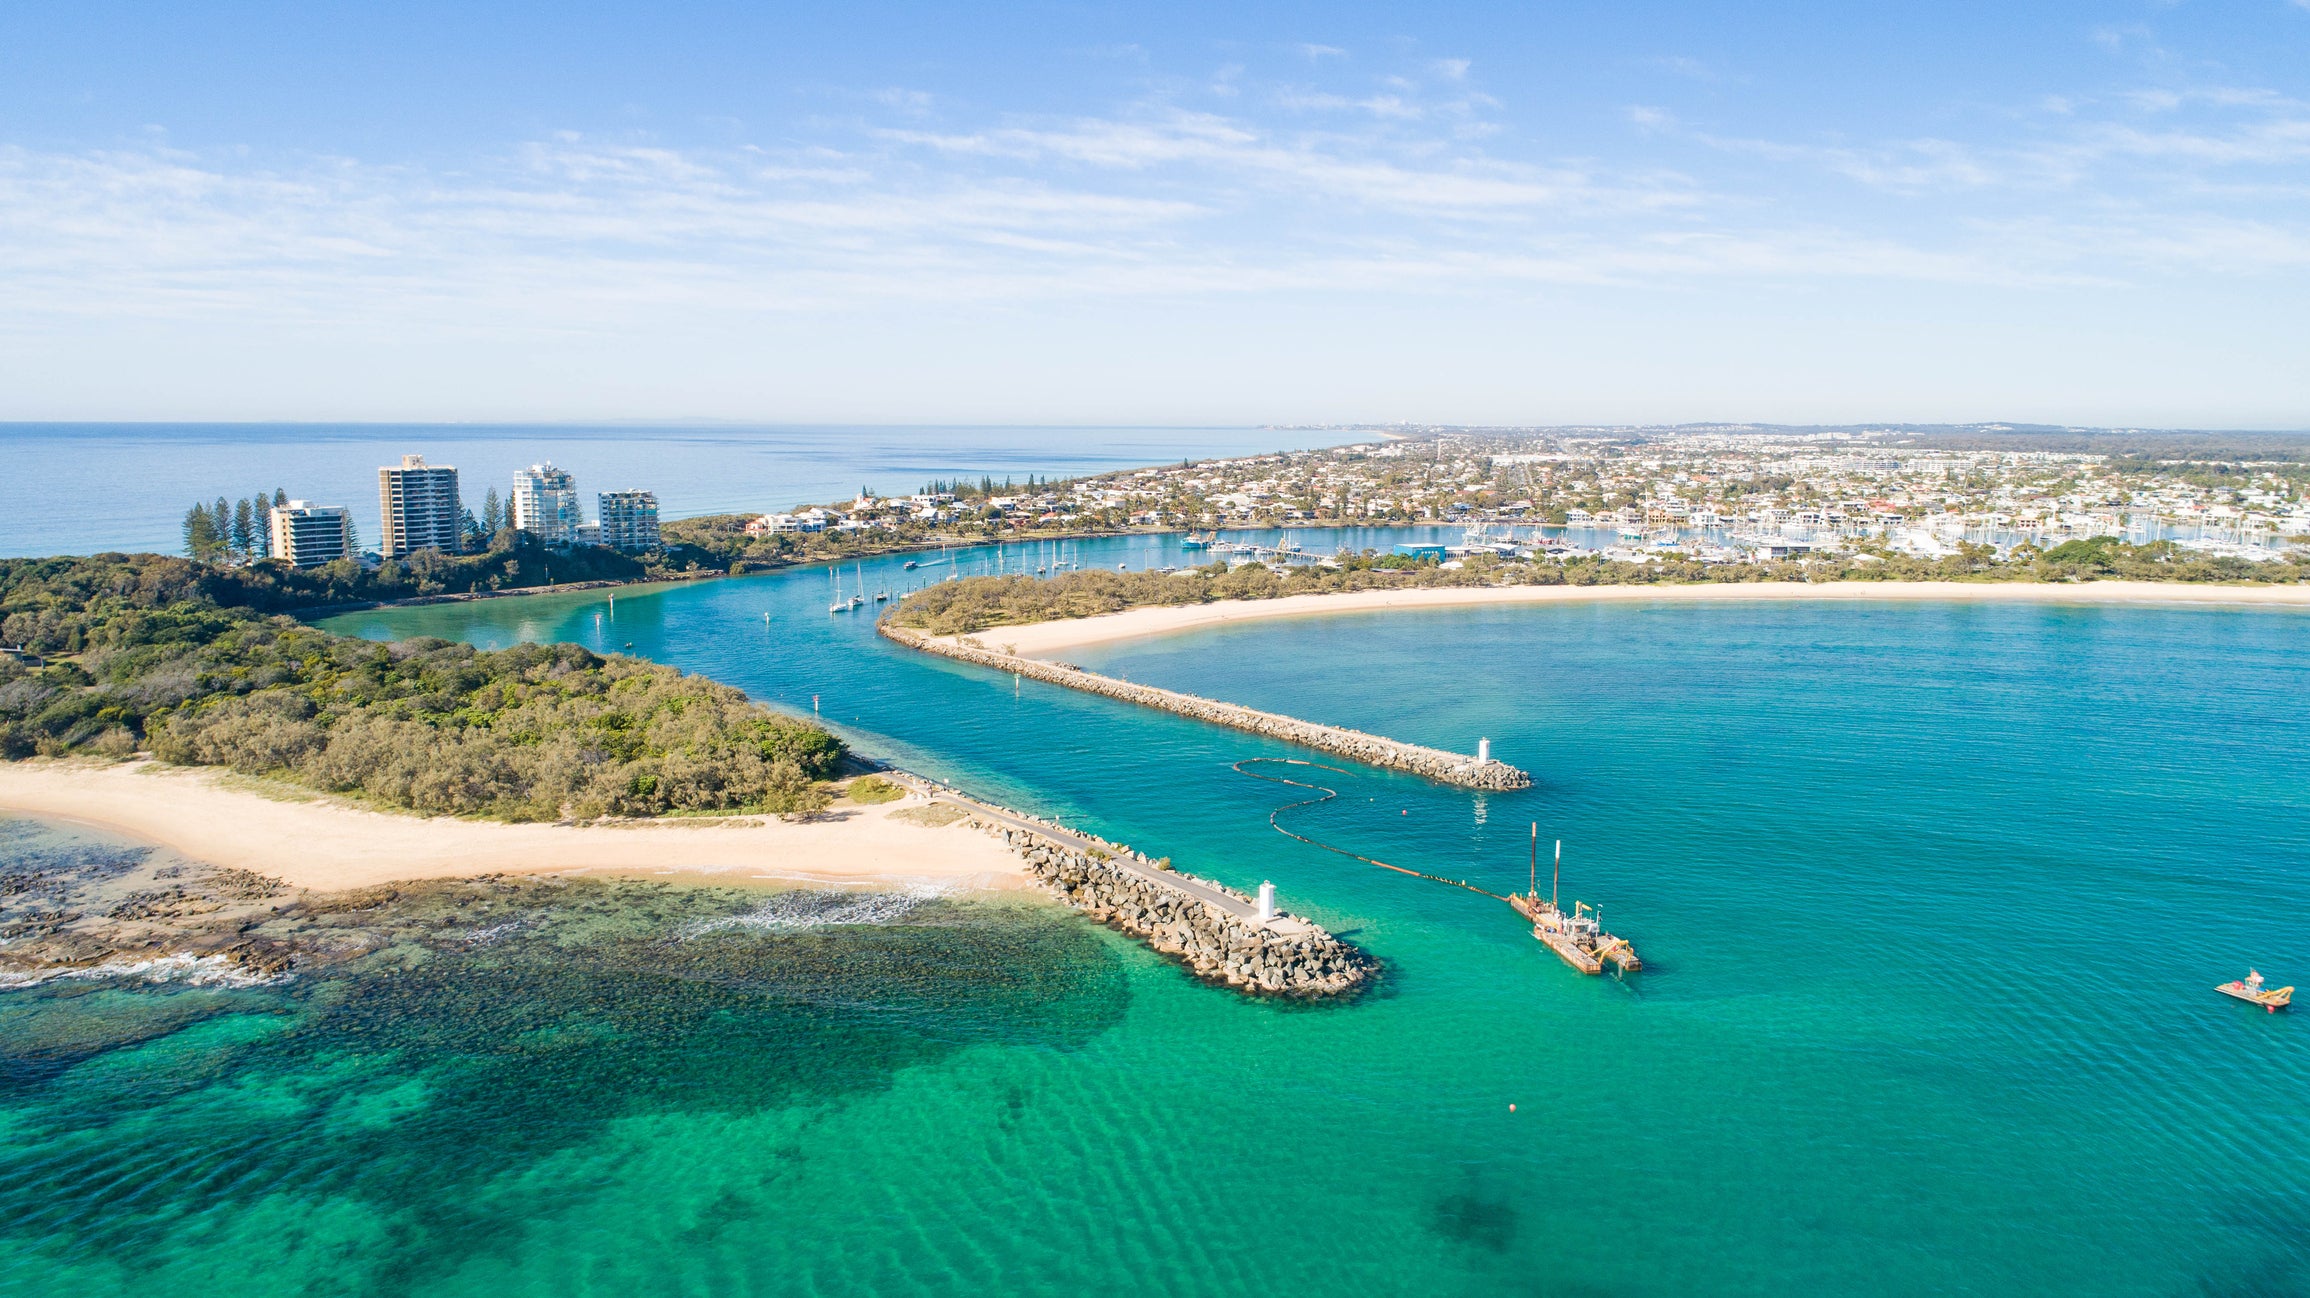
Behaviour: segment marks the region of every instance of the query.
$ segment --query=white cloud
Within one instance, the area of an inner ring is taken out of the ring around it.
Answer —
[[[1225,114],[1156,101],[1106,115],[968,122],[916,91],[883,90],[875,122],[822,126],[802,144],[704,149],[561,132],[438,169],[325,156],[261,158],[173,149],[164,144],[77,153],[0,147],[0,328],[24,337],[59,319],[395,319],[453,330],[619,331],[656,312],[827,312],[924,302],[965,304],[1360,290],[1482,296],[1542,284],[1680,285],[1712,280],[2071,284],[2184,272],[2240,275],[2310,266],[2298,171],[2310,148],[2310,109],[2280,94],[2238,89],[2160,89],[2044,110],[2005,140],[1779,141],[1692,132],[1664,106],[1626,109],[1648,152],[1698,143],[1727,161],[1703,180],[1647,157],[1501,156],[1495,101],[1454,88],[1456,98],[1255,87],[1285,115]],[[1793,168],[1854,181],[1834,203],[1786,179]]]

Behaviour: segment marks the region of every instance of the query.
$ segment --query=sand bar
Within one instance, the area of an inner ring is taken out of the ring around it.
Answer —
[[[1075,647],[1272,618],[1513,604],[1794,600],[2015,602],[2290,608],[2310,610],[2310,584],[2254,586],[2125,581],[2078,583],[1873,582],[1481,587],[1348,592],[1134,609],[1094,617],[990,628],[975,634],[979,643],[1023,656],[1043,655]]]
[[[671,820],[594,825],[514,824],[375,812],[286,788],[261,792],[214,769],[170,767],[143,761],[113,765],[32,760],[0,763],[0,810],[91,824],[170,848],[194,859],[253,871],[320,892],[402,880],[498,873],[612,872],[639,875],[726,875],[731,882],[934,885],[973,889],[1024,887],[1022,863],[996,840],[956,825],[935,828],[890,818],[897,808],[924,806],[921,797],[872,806],[838,805],[822,818],[787,823],[772,817],[735,817],[713,822]]]

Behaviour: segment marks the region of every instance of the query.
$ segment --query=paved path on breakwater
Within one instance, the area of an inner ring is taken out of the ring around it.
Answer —
[[[884,774],[908,785],[935,802],[943,802],[1000,824],[1035,834],[1075,850],[1104,856],[1106,865],[1155,885],[1177,891],[1244,923],[1257,924],[1255,904],[1223,890],[1179,874],[1142,865],[1130,855],[1100,840],[964,796],[926,779],[893,770]],[[1270,925],[1300,926],[1305,922],[1279,915]]]
[[[1350,729],[1319,724],[1161,688],[1130,683],[1065,664],[1014,656],[961,637],[936,637],[883,620],[876,625],[879,634],[910,647],[1050,683],[1299,744],[1375,766],[1409,772],[1442,783],[1483,790],[1512,790],[1531,786],[1529,774],[1507,764],[1410,744]]]

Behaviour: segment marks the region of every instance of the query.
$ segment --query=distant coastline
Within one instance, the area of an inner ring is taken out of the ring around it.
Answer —
[[[2080,582],[1852,581],[1844,582],[1771,582],[1617,585],[1484,586],[1373,590],[1170,606],[1147,606],[1093,616],[985,628],[973,638],[1021,656],[1036,656],[1084,646],[1171,634],[1233,623],[1281,618],[1522,604],[1727,601],[1936,601],[2273,608],[2310,611],[2310,585],[2223,585],[2174,582],[2114,581]]]

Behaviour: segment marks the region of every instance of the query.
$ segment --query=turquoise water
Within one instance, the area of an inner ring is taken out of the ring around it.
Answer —
[[[826,574],[807,571],[620,596],[513,600],[352,615],[338,629],[621,644],[828,718],[872,749],[1243,885],[1274,879],[1284,899],[1385,960],[1382,988],[1345,1007],[1271,1006],[1202,987],[1136,947],[1060,914],[958,898],[896,907],[883,923],[719,933],[706,954],[646,913],[449,959],[425,978],[368,973],[283,988],[144,990],[86,987],[0,994],[0,1041],[25,1042],[0,1078],[0,1289],[153,1293],[207,1280],[244,1292],[607,1293],[1859,1293],[2293,1294],[2310,1290],[2310,1141],[2300,1120],[2310,1044],[2299,1017],[2265,1015],[2210,991],[2251,963],[2289,983],[2310,977],[2310,738],[2302,615],[2201,610],[1755,604],[1566,606],[1283,621],[1070,653],[1084,665],[1461,750],[1481,735],[1540,779],[1533,791],[1487,797],[1363,771],[1327,778],[1344,796],[1291,821],[1302,832],[1504,891],[1523,884],[1529,826],[1566,843],[1566,893],[1599,902],[1651,967],[1628,981],[1573,976],[1496,903],[1318,853],[1265,827],[1279,792],[1227,767],[1287,747],[899,652],[874,638],[866,616],[826,614]],[[1129,542],[1077,556],[1138,566],[1161,557]],[[911,580],[895,563],[863,572],[869,589]]]

